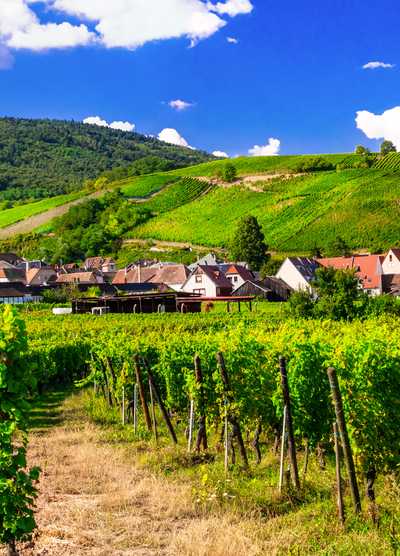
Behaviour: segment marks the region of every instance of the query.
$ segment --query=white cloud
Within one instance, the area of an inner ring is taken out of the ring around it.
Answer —
[[[240,14],[246,14],[251,13],[254,8],[250,0],[228,0],[225,2],[218,2],[215,6],[211,1],[207,4],[210,10],[214,11],[222,15],[226,14],[232,17],[234,17]]]
[[[187,109],[193,106],[193,103],[192,103],[177,99],[178,100],[171,100],[168,104],[170,107],[178,111],[182,111]]]
[[[215,4],[201,0],[111,0],[44,0],[0,0],[0,43],[15,49],[23,48],[37,51],[54,48],[63,48],[98,43],[108,48],[119,47],[133,49],[152,41],[186,37],[194,44],[213,35],[227,24],[222,15],[234,16],[252,12],[253,6],[249,0],[229,0]],[[46,4],[47,14],[47,22],[41,21],[33,6],[38,3]],[[51,15],[57,16],[57,22],[51,22]],[[67,20],[60,22],[60,16],[64,15]]]
[[[64,22],[60,24],[54,23],[41,24],[38,18],[34,12],[29,6],[33,0],[1,0],[0,7],[0,42],[5,44],[7,47],[17,49],[28,49],[36,51],[51,48],[64,48],[87,44],[93,40],[94,36],[84,24],[76,26],[68,22]]]
[[[8,47],[18,49],[27,49],[35,51],[39,51],[47,49],[59,49],[80,46],[89,44],[93,39],[93,35],[85,25],[74,26],[67,22],[59,24],[50,23],[45,25],[35,24],[21,30],[16,30],[7,42]]]
[[[127,121],[126,122],[120,121],[113,121],[109,126],[110,128],[123,131],[129,132],[133,132],[135,128],[135,124],[131,123]]]
[[[9,50],[4,46],[0,44],[0,70],[5,70],[9,69],[13,66],[14,60],[14,58]]]
[[[280,150],[281,140],[274,138],[269,138],[268,143],[263,146],[256,145],[248,151],[251,156],[275,156],[279,154]]]
[[[84,118],[83,123],[91,125],[95,125],[101,127],[107,127],[112,129],[130,132],[134,131],[135,127],[135,124],[128,122],[119,121],[115,121],[109,124],[106,120],[103,119],[98,116],[93,116]]]
[[[391,69],[395,67],[395,64],[386,63],[378,61],[371,61],[373,62],[369,62],[363,65],[363,69],[376,69],[380,68],[387,69]]]
[[[229,156],[226,152],[220,151],[217,150],[217,151],[212,152],[213,156],[220,158],[229,158]]]
[[[158,138],[160,140],[167,143],[184,147],[192,148],[188,143],[178,132],[178,131],[172,128],[165,128],[159,133]]]
[[[398,150],[400,150],[400,105],[384,112],[379,115],[377,115],[368,111],[357,111],[356,122],[357,128],[364,132],[365,135],[370,139],[383,139],[392,141]]]
[[[239,40],[233,37],[227,37],[227,42],[231,44],[238,44],[239,42]]]

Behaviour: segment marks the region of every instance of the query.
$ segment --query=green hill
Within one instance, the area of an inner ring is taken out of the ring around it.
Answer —
[[[34,120],[11,118],[0,118],[0,200],[8,199],[13,200],[33,198],[43,198],[66,193],[81,187],[85,179],[95,178],[107,171],[120,167],[125,168],[146,157],[155,157],[169,162],[168,168],[176,168],[206,161],[211,157],[205,153],[168,144],[147,136],[74,122],[50,120]],[[139,169],[138,173],[145,173],[145,169]]]
[[[107,189],[121,190],[123,196],[112,211],[107,208],[107,202],[97,211],[93,221],[89,219],[98,238],[102,239],[101,229],[108,230],[108,244],[116,245],[115,256],[122,248],[124,261],[139,255],[138,248],[128,247],[144,242],[147,247],[141,247],[140,256],[153,256],[149,250],[153,242],[168,242],[167,249],[161,244],[156,256],[166,260],[183,259],[177,252],[183,243],[206,248],[227,248],[240,218],[248,214],[254,214],[261,224],[270,248],[279,253],[308,253],[317,246],[327,254],[337,237],[343,238],[351,249],[383,249],[400,243],[400,173],[399,168],[400,155],[383,157],[377,155],[363,156],[348,154],[328,155],[239,158],[228,161],[236,166],[239,177],[233,184],[225,184],[219,176],[226,161],[214,161],[172,171],[123,179],[106,185]],[[30,254],[46,242],[48,254],[57,247],[57,230],[62,228],[59,223],[55,226],[50,222],[29,239]],[[93,251],[102,243],[86,239]],[[80,244],[75,252],[87,252]],[[123,239],[136,241],[123,245]],[[56,233],[48,237],[48,231]]]
[[[245,185],[234,185],[228,188],[217,187],[201,198],[170,211],[159,215],[131,232],[131,236],[179,242],[190,242],[201,245],[227,247],[240,217],[252,213],[259,219],[271,249],[283,252],[304,252],[318,246],[326,249],[339,235],[354,249],[369,248],[378,244],[384,246],[398,244],[400,237],[400,175],[376,169],[351,169],[338,172],[324,172],[285,179],[263,180],[257,183],[259,193]]]

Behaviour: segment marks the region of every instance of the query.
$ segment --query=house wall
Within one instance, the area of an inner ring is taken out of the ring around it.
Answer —
[[[245,282],[245,280],[238,274],[230,274],[225,276],[231,281],[233,289],[236,289],[243,285]]]
[[[394,253],[390,250],[386,257],[385,258],[382,264],[382,268],[383,274],[400,274],[400,261]]]
[[[217,297],[217,289],[215,285],[212,281],[207,275],[203,274],[195,274],[190,277],[184,286],[183,291],[189,293],[199,293],[205,297]],[[196,277],[201,277],[201,282],[196,281]],[[199,291],[203,289],[205,291]]]
[[[276,277],[281,279],[293,289],[297,291],[306,290],[310,291],[311,289],[308,283],[301,274],[292,263],[289,259],[286,259],[276,275]]]

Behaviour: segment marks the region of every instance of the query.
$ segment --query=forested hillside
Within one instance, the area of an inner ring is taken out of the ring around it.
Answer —
[[[165,143],[153,138],[138,134],[74,122],[51,120],[33,120],[10,118],[0,118],[0,199],[12,199],[41,198],[66,193],[81,186],[86,179],[92,179],[114,168],[126,168],[145,157],[158,157],[152,161],[160,164],[157,170],[166,170],[203,162],[211,158],[206,153]],[[146,168],[140,168],[132,173],[145,173]]]

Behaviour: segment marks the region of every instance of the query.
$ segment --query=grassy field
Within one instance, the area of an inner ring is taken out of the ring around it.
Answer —
[[[271,248],[278,251],[303,251],[311,249],[317,245],[323,247],[327,245],[340,235],[354,248],[368,247],[377,243],[386,246],[397,243],[400,235],[399,177],[386,171],[370,169],[320,173],[298,177],[288,180],[271,180],[260,184],[265,191],[258,193],[243,186],[235,186],[228,188],[217,188],[201,198],[153,219],[133,232],[138,237],[174,241],[190,241],[196,244],[223,247],[228,244],[240,218],[247,214],[253,214],[259,219]]]
[[[297,155],[262,157],[241,157],[229,159],[229,163],[234,165],[239,176],[267,173],[294,173],[298,171],[300,165],[315,158],[322,158],[334,166],[338,164],[346,165],[362,161],[364,157],[354,154],[344,153],[342,154],[302,155]],[[218,160],[178,170],[171,172],[172,175],[199,176],[215,176],[218,172],[227,162],[226,160]]]
[[[80,198],[83,194],[81,191],[69,194],[50,198],[14,207],[0,212],[0,228],[6,227],[30,217],[42,213]]]

